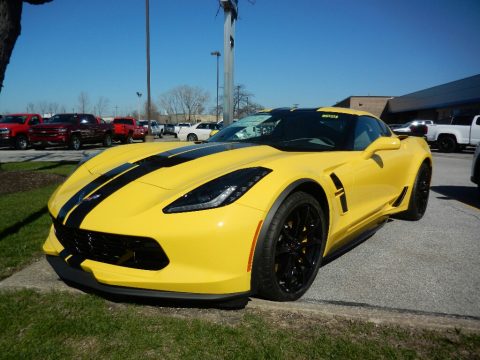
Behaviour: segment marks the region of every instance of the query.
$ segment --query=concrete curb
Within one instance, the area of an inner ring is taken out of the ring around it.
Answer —
[[[369,322],[379,325],[389,325],[437,330],[455,330],[459,329],[463,331],[480,333],[480,319],[470,317],[455,315],[416,312],[402,309],[390,309],[360,304],[340,304],[324,302],[313,302],[303,301],[278,303],[254,298],[247,304],[247,309],[255,309],[261,311],[273,311],[298,314],[310,317],[334,318],[338,319]],[[30,289],[42,292],[49,291],[63,291],[71,293],[82,294],[82,291],[68,286],[58,278],[43,256],[31,265],[0,282],[0,291],[7,291],[25,289]]]

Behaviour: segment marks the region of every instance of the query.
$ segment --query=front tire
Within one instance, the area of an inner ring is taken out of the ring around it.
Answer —
[[[24,135],[18,135],[15,139],[15,149],[18,150],[26,150],[28,146],[28,141],[26,136]]]
[[[295,192],[282,203],[275,214],[269,227],[264,242],[258,246],[262,246],[257,262],[254,267],[253,280],[259,296],[266,299],[276,301],[294,301],[301,297],[309,288],[316,277],[322,258],[322,250],[326,237],[326,218],[322,207],[314,197],[304,192]]]
[[[424,162],[421,166],[417,174],[413,187],[409,202],[409,206],[407,210],[397,215],[398,218],[406,220],[415,221],[420,220],[425,214],[428,203],[430,188],[431,174],[432,172],[430,166]]]

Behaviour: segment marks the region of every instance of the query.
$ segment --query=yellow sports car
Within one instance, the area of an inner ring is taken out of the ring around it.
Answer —
[[[225,128],[203,143],[187,143],[172,142],[133,144],[111,148],[82,164],[53,194],[48,205],[53,225],[43,248],[48,260],[60,277],[69,284],[107,294],[186,300],[241,301],[253,296],[279,301],[295,300],[302,296],[313,282],[322,263],[358,241],[364,240],[385,223],[390,215],[410,220],[419,220],[427,208],[433,159],[423,138],[394,135],[381,120],[366,112],[332,108],[266,110],[244,118]]]

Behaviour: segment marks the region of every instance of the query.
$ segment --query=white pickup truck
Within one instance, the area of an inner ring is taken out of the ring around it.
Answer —
[[[428,143],[435,143],[440,151],[445,152],[453,152],[461,149],[468,145],[475,146],[480,143],[480,115],[470,116],[462,115],[460,116],[456,116],[433,125],[428,125],[428,130],[426,135]]]

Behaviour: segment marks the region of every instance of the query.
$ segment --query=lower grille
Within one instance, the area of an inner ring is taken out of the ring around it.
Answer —
[[[157,242],[150,238],[131,236],[118,235],[91,231],[68,227],[54,220],[54,225],[56,237],[65,249],[72,255],[77,255],[85,259],[131,268],[150,270],[159,270],[168,265],[169,261],[163,250]]]

